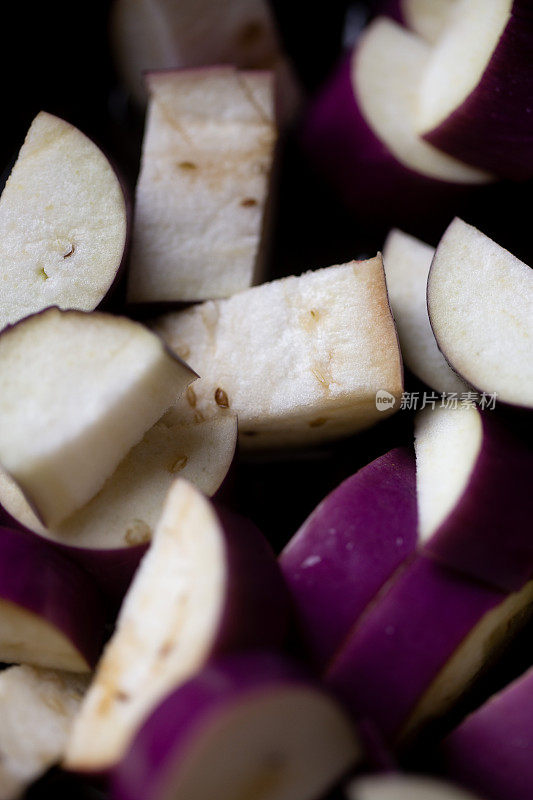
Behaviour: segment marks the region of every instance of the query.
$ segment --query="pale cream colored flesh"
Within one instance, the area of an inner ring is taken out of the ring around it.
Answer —
[[[125,246],[127,222],[124,197],[117,177],[111,165],[97,146],[75,127],[56,117],[41,111],[34,119],[0,199],[0,329],[30,314],[52,305],[90,311],[99,304],[112,284],[121,263]]]
[[[439,347],[454,370],[479,391],[496,395],[500,402],[533,407],[533,270],[475,228],[456,218],[447,229],[437,248],[428,280],[428,309],[432,327]]]
[[[90,666],[71,641],[58,629],[45,619],[5,599],[0,599],[0,662],[11,663],[26,663],[37,666],[76,672],[90,672]]]
[[[237,438],[237,421],[233,412],[222,410],[210,420],[202,420],[192,406],[189,414],[171,409],[146,433],[141,442],[129,452],[97,495],[86,505],[59,525],[46,528],[37,518],[21,491],[5,472],[0,472],[0,504],[23,526],[50,539],[72,546],[109,549],[142,544],[150,541],[160,516],[166,494],[177,476],[187,479],[206,495],[214,495],[224,479],[233,460]],[[188,388],[186,395],[189,404],[195,400],[193,387]]]
[[[18,324],[0,337],[0,462],[4,470],[16,481],[44,524],[56,524],[81,507],[97,493],[122,459],[195,377],[187,365],[173,358],[161,341],[146,328],[125,318],[96,313],[86,314],[49,309]]]
[[[214,643],[224,604],[226,589],[226,566],[223,536],[218,520],[208,500],[188,482],[177,479],[169,493],[152,544],[135,575],[120,611],[114,634],[105,649],[75,725],[66,751],[65,766],[77,770],[99,770],[108,768],[120,759],[142,720],[163,696],[193,674],[206,660]]]
[[[415,446],[417,470],[417,493],[419,537],[422,543],[427,542],[453,509],[468,488],[470,478],[481,450],[483,433],[480,415],[474,407],[465,405],[453,409],[438,406],[434,409],[429,406],[418,413],[415,419]]]
[[[69,673],[35,668],[27,666],[15,666],[0,672],[0,754],[0,800],[17,800],[28,786],[42,775],[54,764],[61,760],[73,719],[79,708],[87,683],[86,678]]]
[[[465,184],[480,184],[493,180],[489,174],[468,166],[445,154],[422,140],[415,131],[415,114],[417,110],[419,83],[429,61],[431,49],[427,43],[391,20],[379,17],[366,28],[354,52],[352,64],[352,80],[357,102],[367,123],[374,133],[402,165],[428,177]]]
[[[167,777],[168,791],[164,796],[165,800],[181,797],[194,800],[216,797],[221,800],[307,800],[320,797],[359,761],[361,752],[353,726],[339,706],[328,695],[297,685],[284,687],[273,685],[245,696],[230,709],[218,714],[220,718],[205,725],[176,770]]]
[[[419,775],[374,775],[358,778],[347,787],[347,800],[477,800],[474,796],[457,787],[439,780]]]
[[[286,59],[282,56],[279,38],[273,16],[266,0],[115,0],[111,14],[112,42],[118,68],[125,83],[139,103],[144,104],[148,98],[142,77],[147,70],[210,66],[214,64],[230,64],[242,69],[275,69],[288,79]],[[289,92],[295,77],[290,76]]]
[[[263,258],[263,237],[276,133],[272,74],[267,72],[239,72],[230,66],[153,73],[148,76],[150,99],[139,181],[137,185],[132,249],[127,298],[134,303],[161,301],[199,300],[225,297],[249,286],[260,277]]]
[[[420,84],[415,128],[421,133],[428,132],[446,119],[471,93],[479,83],[501,36],[510,18],[513,0],[458,0],[446,27],[433,50],[429,59]]]
[[[450,709],[471,685],[478,675],[495,660],[518,629],[524,625],[533,613],[533,581],[529,581],[520,591],[513,593],[486,614],[455,651],[420,700],[400,734],[400,740],[409,740],[428,722],[441,716]]]
[[[194,384],[198,410],[209,418],[220,403],[226,404],[238,415],[240,440],[243,446],[257,448],[308,443],[337,437],[371,426],[395,409],[391,405],[384,411],[376,409],[376,392],[383,389],[392,395],[397,409],[402,390],[402,365],[395,329],[388,303],[381,256],[373,259],[336,266],[268,283],[237,294],[226,300],[208,302],[181,312],[166,315],[156,320],[155,329],[175,351],[185,357],[202,378]]]
[[[411,371],[431,388],[440,393],[462,393],[468,391],[469,386],[455,374],[438,348],[430,323],[427,308],[427,283],[429,271],[434,253],[434,249],[415,238],[398,230],[391,230],[384,245],[383,257],[389,298],[399,336],[404,362]]]
[[[444,32],[454,10],[460,0],[402,0],[402,10],[405,21],[410,28],[424,39],[431,44],[435,44]]]

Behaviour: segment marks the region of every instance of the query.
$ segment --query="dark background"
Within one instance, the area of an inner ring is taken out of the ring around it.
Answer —
[[[108,45],[107,28],[109,2],[90,0],[70,4],[70,10],[64,11],[64,4],[36,2],[9,3],[9,9],[3,9],[3,44],[0,54],[2,81],[2,114],[0,130],[0,170],[6,179],[33,117],[42,109],[58,115],[79,127],[102,147],[118,166],[133,194],[139,161],[143,122],[119,86]],[[412,443],[412,414],[400,412],[374,429],[341,442],[281,456],[239,458],[234,475],[232,505],[252,518],[261,528],[278,551],[326,493],[361,466],[395,446]],[[362,224],[343,207],[332,192],[313,172],[299,151],[297,125],[284,142],[281,179],[269,278],[281,276],[375,254],[382,245],[387,226]],[[328,75],[342,54],[343,27],[350,0],[330,0],[325,4],[272,0],[285,46],[306,89],[311,95]],[[474,206],[460,210],[464,217],[528,263],[533,263],[531,220],[531,184],[499,186],[488,190]],[[531,625],[499,666],[479,687],[459,714],[486,694],[533,661]],[[99,790],[53,770],[27,794],[34,800],[46,797],[102,798]],[[371,2],[351,3],[353,18],[363,21],[370,10]],[[425,770],[432,762],[427,750],[416,753],[412,764]],[[408,374],[406,389],[421,389]],[[416,219],[410,232],[418,234]],[[427,240],[436,245],[438,234]]]

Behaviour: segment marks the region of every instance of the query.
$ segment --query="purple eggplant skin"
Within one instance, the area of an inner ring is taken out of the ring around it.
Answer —
[[[493,697],[463,721],[444,741],[440,747],[443,764],[450,778],[475,791],[488,800],[530,800],[533,796],[533,669],[529,671]]]
[[[30,533],[0,527],[0,597],[38,616],[59,630],[76,648],[91,668],[96,665],[103,643],[104,629],[106,618],[105,605],[101,592],[89,575],[76,564],[66,558],[52,545]]]
[[[533,43],[533,6],[529,0],[514,0],[508,22],[477,85],[466,99],[439,125],[422,136],[428,143],[465,162],[511,180],[520,181],[533,178],[533,71],[531,67],[531,54]]]
[[[291,607],[289,593],[274,552],[259,530],[251,521],[219,505],[215,505],[216,513],[224,531],[227,569],[226,595],[217,638],[212,651],[213,655],[233,649],[247,647],[253,648],[257,646],[277,648],[283,644],[288,631]]]
[[[533,575],[533,538],[531,534],[531,520],[533,516],[533,495],[530,477],[533,470],[533,452],[505,427],[492,412],[479,411],[482,427],[482,440],[480,452],[464,491],[457,504],[423,548],[423,552],[444,564],[503,591],[512,592],[519,590]]]
[[[248,699],[283,687],[314,686],[309,678],[299,665],[282,656],[262,651],[231,654],[212,662],[193,678],[166,697],[147,719],[136,735],[126,755],[111,775],[112,800],[159,800],[168,796],[168,781],[181,761],[185,762],[196,739],[222,718],[226,711],[246,703]]]
[[[406,448],[396,448],[375,460],[344,481],[319,504],[285,548],[280,557],[280,564],[292,597],[299,629],[309,652],[319,667],[324,667],[368,604],[399,566],[417,547],[416,469],[413,452]]]
[[[116,611],[121,603],[136,570],[148,547],[148,543],[119,548],[106,549],[81,547],[65,544],[47,538],[22,526],[4,507],[0,506],[0,526],[5,526],[16,531],[20,531],[42,543],[53,548],[62,556],[72,561],[79,568],[87,572],[105,595],[109,602],[110,611]]]
[[[344,203],[362,219],[373,225],[377,223],[394,225],[398,227],[425,224],[444,227],[449,218],[457,212],[457,202],[483,190],[483,185],[454,183],[425,176],[401,164],[387,147],[375,134],[362,115],[352,81],[352,64],[354,56],[352,52],[344,60],[313,102],[305,118],[300,136],[303,149],[311,165],[335,187]]]
[[[405,566],[383,594],[370,606],[351,632],[330,664],[325,676],[326,685],[336,693],[355,717],[373,720],[388,743],[394,744],[419,700],[451,656],[486,613],[504,600],[506,595],[487,586],[469,581],[422,556],[418,556]]]

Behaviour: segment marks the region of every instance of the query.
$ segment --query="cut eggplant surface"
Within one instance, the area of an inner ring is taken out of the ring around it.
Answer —
[[[166,693],[185,681],[215,654],[229,648],[279,645],[285,636],[288,610],[288,597],[275,557],[264,539],[251,523],[212,506],[206,498],[187,481],[178,478],[169,492],[153,542],[136,573],[119,615],[115,632],[104,652],[95,677],[76,722],[66,755],[66,764],[69,769],[85,772],[104,772],[120,759],[143,719]]]
[[[475,796],[459,787],[436,779],[419,775],[373,775],[356,779],[347,787],[346,794],[347,800],[476,800]]]
[[[533,409],[533,270],[475,228],[457,218],[448,227],[437,248],[428,278],[428,309],[432,328],[440,349],[452,368],[470,384],[482,392],[496,395],[499,402]]]
[[[0,800],[17,800],[28,786],[62,758],[73,719],[79,709],[82,697],[88,684],[88,678],[71,673],[35,668],[24,665],[11,667],[0,673],[0,751],[2,755],[0,762]]]
[[[412,453],[408,449],[398,448],[377,459],[346,480],[320,503],[285,547],[280,557],[280,564],[295,605],[298,628],[309,651],[319,666],[325,666],[364,609],[399,566],[417,548],[417,517],[415,463]]]
[[[112,776],[113,800],[166,800],[176,797],[198,800],[215,797],[225,800],[244,800],[250,798],[265,800],[309,800],[323,796],[360,759],[360,745],[351,723],[341,708],[325,691],[315,685],[294,665],[280,656],[262,652],[233,655],[215,662],[163,700],[140,729],[124,759]]]
[[[419,81],[428,61],[431,49],[425,42],[390,19],[377,18],[364,30],[353,53],[345,62],[320,94],[308,114],[303,133],[303,144],[310,159],[336,187],[350,207],[374,221],[392,218],[393,224],[420,222],[420,218],[435,217],[436,212],[449,217],[449,210],[464,193],[493,180],[492,176],[450,157],[423,141],[415,132],[415,113]]]
[[[479,412],[475,407],[464,406],[456,408],[426,408],[415,417],[415,446],[417,462],[417,491],[420,541],[425,553],[464,573],[505,591],[516,591],[533,575],[533,542],[530,534],[533,502],[529,479],[533,465],[533,452],[504,427],[490,411]]]
[[[453,371],[438,348],[429,319],[427,305],[427,284],[429,272],[435,250],[428,245],[409,235],[395,229],[389,233],[384,246],[383,256],[389,299],[397,328],[404,362],[413,374],[434,390],[441,393],[462,393],[468,391],[470,387]]]
[[[5,472],[0,472],[0,504],[16,523],[60,545],[66,554],[92,572],[112,597],[121,596],[155,530],[167,491],[177,476],[187,479],[206,495],[213,496],[222,484],[232,464],[237,438],[237,420],[232,411],[221,409],[213,419],[195,421],[195,412],[192,406],[188,414],[171,409],[146,433],[141,442],[128,453],[97,495],[84,507],[56,526],[43,526],[17,486]],[[188,387],[187,398],[194,404],[193,387]]]
[[[139,104],[144,105],[148,97],[142,76],[148,71],[209,66],[215,64],[230,64],[242,69],[274,70],[279,88],[279,99],[283,118],[291,119],[300,102],[300,89],[292,67],[283,52],[274,17],[267,0],[115,0],[111,12],[111,38],[116,64],[125,85]]]
[[[533,116],[531,112],[531,95],[533,84],[531,69],[531,43],[533,39],[533,9],[529,0],[459,0],[449,23],[433,50],[420,84],[417,115],[417,129],[427,142],[447,153],[468,163],[513,180],[523,180],[533,176]]]
[[[340,437],[369,427],[398,408],[402,389],[402,364],[394,325],[388,302],[381,256],[372,259],[335,266],[253,287],[224,300],[210,302],[160,317],[155,323],[155,329],[176,353],[187,360],[202,377],[194,386],[198,411],[208,418],[221,405],[232,409],[239,418],[239,439],[243,447],[256,449],[313,443]],[[376,394],[381,390],[387,404],[377,407]]]
[[[1,527],[0,532],[0,662],[29,664],[76,672],[88,672],[93,668],[100,654],[104,634],[105,612],[100,592],[89,576],[78,566],[67,559],[50,544],[30,534]]]
[[[450,21],[455,9],[458,5],[459,0],[390,0],[389,3],[384,4],[383,13],[395,19],[409,28],[431,44],[435,44],[444,32]]]
[[[533,612],[533,582],[529,582],[518,592],[508,595],[466,578],[420,555],[398,573],[355,625],[328,668],[326,681],[356,717],[372,719],[388,742],[398,746],[409,744],[418,737],[426,724],[450,710],[482,671],[489,666],[512,636]]]
[[[533,670],[529,671],[492,697],[463,721],[444,741],[441,747],[442,761],[451,778],[479,793],[488,800],[529,800],[533,795],[533,741],[531,724],[533,716]]]
[[[19,486],[44,525],[57,524],[81,507],[97,493],[122,459],[196,377],[191,369],[167,350],[159,338],[143,326],[128,319],[95,312],[89,314],[51,308],[25,319],[0,335],[0,464]]]
[[[137,186],[132,251],[128,281],[128,300],[133,303],[187,301],[227,297],[261,279],[266,235],[265,208],[268,200],[274,148],[276,137],[273,76],[268,72],[239,72],[230,66],[199,69],[155,72],[147,76],[150,100],[139,180]]]
[[[34,120],[0,199],[0,330],[26,316],[52,305],[89,311],[97,307],[117,277],[125,253],[128,222],[125,198],[118,178],[113,168],[99,148],[80,131],[69,123],[42,111]]]

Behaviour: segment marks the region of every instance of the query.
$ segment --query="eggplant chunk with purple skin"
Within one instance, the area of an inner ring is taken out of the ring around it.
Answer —
[[[97,493],[125,455],[186,389],[197,375],[166,348],[161,340],[145,327],[128,319],[95,312],[87,313],[51,308],[20,321],[0,334],[0,464],[19,486],[44,525],[59,523],[82,506]]]
[[[105,611],[100,591],[87,573],[56,550],[53,545],[27,533],[0,527],[0,663],[22,663],[75,672],[89,672],[96,664],[103,644],[105,617]]]
[[[421,555],[402,568],[356,623],[326,671],[325,680],[356,718],[371,719],[389,744],[401,747],[417,738],[428,723],[450,710],[482,671],[490,665],[512,636],[533,613],[533,580],[526,583],[519,592],[508,594],[463,576]]]
[[[140,174],[137,184],[132,249],[128,279],[128,299],[131,303],[194,301],[228,296],[259,281],[262,276],[267,235],[265,213],[268,204],[276,134],[273,77],[270,72],[240,72],[229,66],[190,70],[173,70],[151,73],[147,76],[150,98]]]
[[[417,545],[417,515],[415,462],[412,452],[403,448],[397,448],[375,460],[344,481],[320,503],[285,547],[280,556],[280,564],[294,602],[298,626],[308,650],[319,665],[325,666],[364,609],[404,560],[413,553]]]
[[[257,529],[248,521],[215,507],[187,481],[178,478],[170,490],[152,544],[135,575],[120,612],[115,632],[105,650],[76,722],[66,755],[68,769],[102,773],[118,762],[143,719],[167,692],[184,682],[217,653],[234,648],[280,645],[286,633],[288,612],[288,596],[275,556]]]
[[[415,419],[415,446],[417,462],[417,492],[420,542],[423,552],[437,559],[449,567],[504,591],[517,591],[533,574],[533,541],[531,535],[531,520],[533,513],[533,498],[529,479],[533,463],[533,452],[512,434],[488,411],[481,412],[469,405],[456,408],[429,407],[421,411]]]
[[[458,198],[475,188],[493,181],[492,175],[467,165],[443,153],[420,138],[415,131],[415,110],[420,76],[427,64],[431,49],[423,40],[389,19],[377,18],[365,29],[355,49],[319,95],[308,114],[303,131],[303,145],[312,163],[334,184],[347,204],[373,222],[387,220],[396,225],[417,222],[421,217],[434,219],[436,212],[448,217]]]
[[[178,476],[188,480],[208,496],[213,496],[223,483],[233,462],[237,440],[237,418],[230,410],[221,408],[218,414],[208,420],[197,419],[194,409],[194,391],[191,385],[186,394],[191,406],[188,410],[171,408],[128,453],[95,497],[60,524],[44,526],[35,515],[20,489],[5,472],[0,471],[0,505],[17,524],[55,543],[64,553],[87,569],[113,599],[121,599],[156,527],[167,491]]]
[[[141,727],[127,753],[112,775],[113,800],[164,800],[171,796],[190,800],[258,798],[262,800],[306,800],[321,797],[361,759],[361,748],[356,731],[345,712],[325,690],[311,681],[299,667],[284,657],[264,652],[237,654],[217,660],[181,687],[166,697]]]
[[[404,362],[413,374],[434,390],[441,393],[460,393],[468,391],[469,387],[451,368],[439,349],[429,319],[427,305],[427,281],[433,257],[435,252],[434,248],[395,228],[388,235],[384,245],[383,256],[389,299],[397,328]]]
[[[243,448],[258,449],[306,445],[338,438],[369,427],[398,409],[403,386],[402,364],[395,328],[388,302],[382,260],[379,255],[374,258],[321,269],[253,287],[222,300],[210,301],[185,310],[164,315],[155,321],[154,328],[177,354],[185,358],[202,377],[194,386],[198,411],[208,418],[222,405],[231,408],[239,418],[239,441]],[[376,406],[376,394],[384,389],[390,402],[384,410]]]
[[[498,402],[526,408],[533,408],[533,270],[527,265],[472,226],[457,218],[449,226],[440,241],[434,256],[428,278],[427,297],[430,322],[440,350],[452,368],[472,386],[487,394],[496,394]]]
[[[488,800],[529,800],[533,795],[533,740],[531,727],[533,716],[533,670],[530,670],[492,697],[465,719],[443,742],[441,748],[442,762],[451,778],[475,791]]]
[[[533,116],[531,104],[533,77],[531,66],[531,51],[533,39],[533,6],[529,0],[459,0],[442,35],[433,50],[424,72],[419,89],[416,123],[417,131],[427,142],[454,157],[508,179],[519,181],[533,177]]]
[[[88,683],[87,677],[65,672],[35,668],[26,665],[10,667],[0,673],[0,751],[2,755],[0,762],[0,799],[5,800],[17,800],[28,786],[47,771],[52,766],[61,760],[73,720],[78,710]]]
[[[114,282],[122,264],[127,241],[128,211],[122,187],[112,166],[97,146],[73,125],[48,113],[40,112],[33,121],[0,199],[0,329],[49,306],[90,311],[98,306]]]

